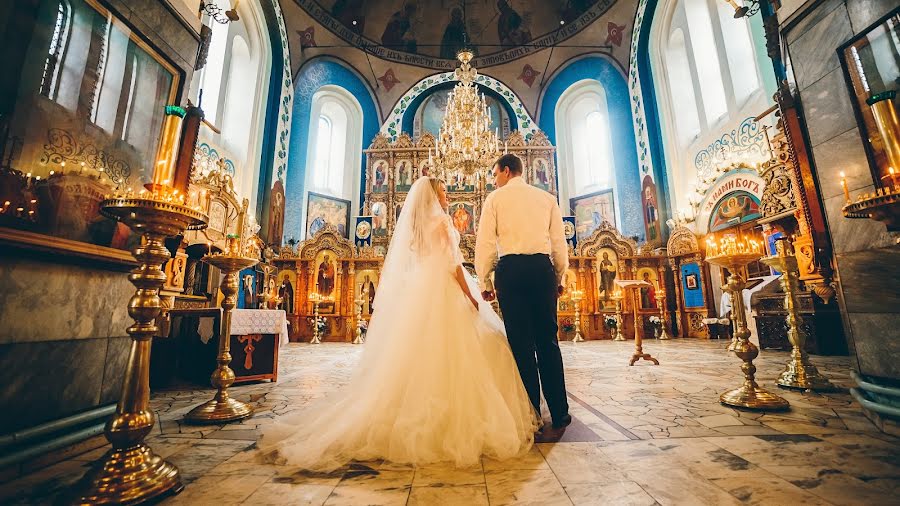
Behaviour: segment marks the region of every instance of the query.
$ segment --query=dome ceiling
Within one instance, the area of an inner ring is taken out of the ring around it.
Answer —
[[[607,0],[413,0],[295,0],[299,6],[324,26],[354,46],[369,48],[369,52],[385,59],[431,68],[450,69],[455,67],[455,54],[466,39],[473,45],[479,58],[475,60],[476,66],[482,67],[504,63],[561,42],[576,33],[595,20],[615,2]]]

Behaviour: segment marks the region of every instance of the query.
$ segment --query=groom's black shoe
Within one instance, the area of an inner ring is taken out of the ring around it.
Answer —
[[[557,420],[558,419],[554,419],[551,426],[555,429],[560,429],[566,427],[571,424],[572,420],[571,415],[567,414]]]

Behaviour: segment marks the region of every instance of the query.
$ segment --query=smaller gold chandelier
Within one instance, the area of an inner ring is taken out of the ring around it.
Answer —
[[[500,153],[498,131],[490,131],[491,116],[485,98],[476,88],[475,81],[478,75],[477,70],[469,64],[475,55],[470,49],[463,49],[456,55],[461,64],[455,71],[455,77],[458,82],[450,94],[437,142],[436,153],[430,157],[430,165],[435,168],[435,175],[446,179],[455,174],[460,180],[475,177],[484,181]]]

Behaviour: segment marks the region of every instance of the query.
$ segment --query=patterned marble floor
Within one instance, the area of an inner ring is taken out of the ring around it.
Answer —
[[[647,342],[645,348],[662,362],[658,367],[643,361],[632,368],[626,365],[634,344],[610,342],[562,343],[573,423],[564,433],[549,432],[528,454],[509,462],[484,459],[481,465],[467,470],[440,466],[414,468],[382,462],[358,463],[328,475],[305,473],[289,466],[262,465],[251,462],[252,448],[262,426],[345,384],[362,348],[343,344],[293,344],[281,355],[279,382],[239,386],[231,394],[256,406],[256,416],[241,423],[219,426],[189,426],[180,420],[189,409],[212,396],[209,390],[156,391],[151,401],[159,421],[148,441],[154,450],[179,467],[187,487],[181,494],[163,501],[165,505],[388,504],[494,505],[513,504],[718,505],[741,504],[900,505],[900,439],[880,433],[862,414],[845,389],[850,386],[848,357],[813,357],[820,370],[845,390],[827,395],[778,390],[793,405],[789,412],[770,414],[734,410],[717,403],[720,392],[740,385],[739,361],[717,341],[676,340]],[[44,504],[53,502],[105,451],[105,447],[78,455],[0,486],[0,504]],[[771,389],[789,354],[765,351],[757,361],[759,382]]]

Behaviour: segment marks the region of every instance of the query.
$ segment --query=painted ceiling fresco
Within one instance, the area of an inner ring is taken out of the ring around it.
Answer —
[[[315,0],[294,0],[300,7],[349,44],[367,49],[371,54],[387,60],[430,68],[451,69],[455,67],[455,53],[468,41],[478,56],[474,64],[482,67],[504,63],[561,42],[575,34],[608,10],[616,0]]]

